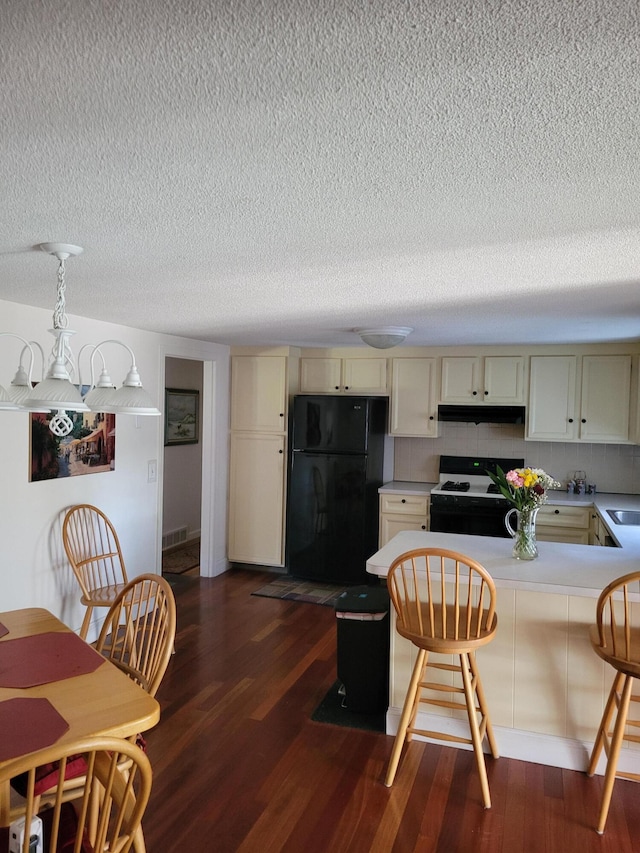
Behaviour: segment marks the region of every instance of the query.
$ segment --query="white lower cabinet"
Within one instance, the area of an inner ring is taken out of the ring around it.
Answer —
[[[547,505],[541,506],[537,514],[536,529],[536,538],[540,541],[546,541],[561,542],[569,544],[590,544],[590,537],[592,508],[588,507],[562,506]]]
[[[234,433],[231,437],[230,461],[229,526],[229,557],[231,561],[277,566],[284,565],[284,502],[286,467],[285,436],[275,434]]]
[[[407,530],[429,530],[429,507],[430,499],[429,495],[394,494],[386,493],[380,496],[379,541],[379,547],[383,546],[399,532]]]

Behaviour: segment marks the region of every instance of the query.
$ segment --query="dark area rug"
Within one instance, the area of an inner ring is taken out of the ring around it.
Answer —
[[[311,719],[317,722],[331,724],[346,727],[379,732],[386,732],[386,711],[371,713],[356,713],[343,706],[344,697],[340,692],[341,682],[336,680],[322,701],[313,713]]]
[[[162,573],[181,574],[199,566],[200,560],[200,544],[198,540],[197,542],[192,542],[178,549],[169,552],[162,555]]]
[[[271,582],[267,585],[252,592],[252,595],[296,601],[334,607],[337,599],[349,586],[328,584],[310,581],[305,581],[288,576],[281,576]]]

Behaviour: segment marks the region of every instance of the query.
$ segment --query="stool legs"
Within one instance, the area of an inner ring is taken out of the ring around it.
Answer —
[[[427,657],[427,651],[419,649],[412,675],[405,699],[404,705],[389,764],[385,781],[386,787],[392,787],[404,743],[407,736],[407,728],[413,723],[417,711],[419,686]]]
[[[389,787],[393,784],[404,743],[410,740],[414,732],[436,738],[442,737],[446,740],[470,743],[473,747],[480,779],[484,808],[491,808],[491,802],[482,742],[486,735],[493,758],[498,758],[499,754],[488,714],[485,697],[473,652],[459,654],[459,668],[462,678],[462,689],[452,688],[457,692],[464,692],[465,703],[438,701],[438,705],[453,708],[466,708],[471,736],[471,740],[451,735],[441,736],[438,732],[424,731],[415,728],[415,720],[420,701],[420,692],[422,687],[434,687],[422,681],[428,662],[428,653],[424,650],[419,650],[408,689],[384,784]],[[458,669],[450,665],[436,664],[437,668]],[[477,716],[479,711],[481,716],[480,723]]]
[[[601,805],[597,828],[598,834],[603,834],[605,827],[611,800],[616,773],[630,702],[634,677],[618,672],[615,677],[597,734],[587,773],[593,776],[603,747],[607,756],[607,761]],[[610,743],[608,733],[611,720],[617,705],[617,713],[614,727]]]
[[[473,748],[480,780],[484,806],[487,809],[491,808],[491,801],[482,743],[483,735],[486,731],[488,739],[490,734],[490,746],[495,758],[495,744],[490,722],[487,717],[484,705],[484,697],[481,684],[478,679],[477,673],[472,672],[470,654],[460,654],[460,666]],[[482,717],[481,724],[483,729],[481,733],[476,713],[475,696],[476,691],[478,696],[478,701]]]

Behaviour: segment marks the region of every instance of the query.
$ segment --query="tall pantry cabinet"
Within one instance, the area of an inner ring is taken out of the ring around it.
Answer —
[[[297,386],[298,359],[287,347],[282,354],[251,354],[231,355],[231,414],[228,548],[230,561],[282,567],[284,563],[284,542],[287,462],[288,403]]]

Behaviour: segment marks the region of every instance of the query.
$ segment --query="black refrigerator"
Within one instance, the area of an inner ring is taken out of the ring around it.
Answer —
[[[294,399],[291,432],[287,516],[286,561],[288,572],[295,577],[337,583],[374,583],[366,571],[366,560],[378,549],[378,489],[382,483],[384,445],[387,415],[387,398],[317,395],[297,395]]]

